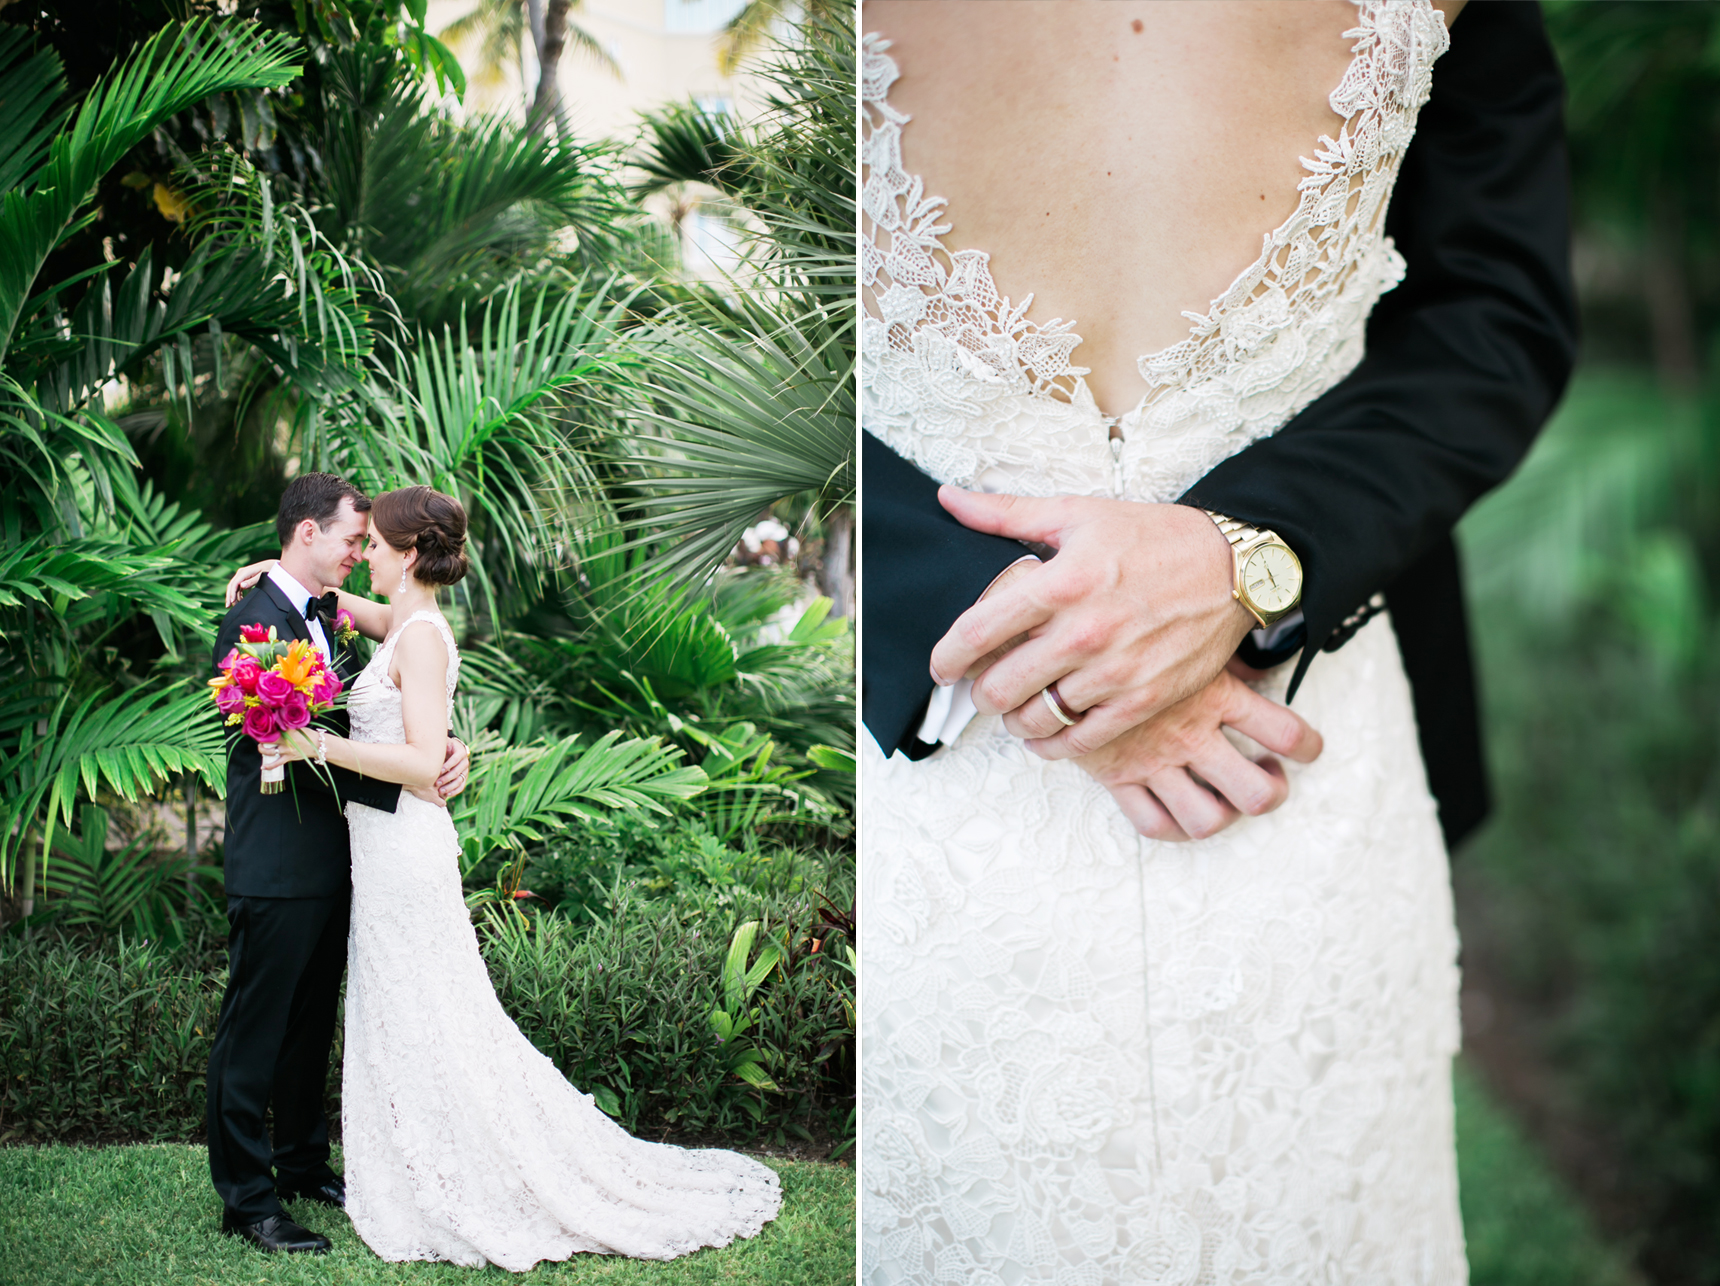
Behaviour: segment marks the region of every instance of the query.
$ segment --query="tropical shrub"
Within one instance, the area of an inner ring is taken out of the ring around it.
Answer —
[[[600,921],[585,929],[554,915],[538,916],[528,932],[504,924],[481,943],[501,1003],[528,1038],[629,1130],[783,1138],[851,1137],[853,989],[840,931],[823,930],[817,952],[810,947],[821,920],[816,900],[804,894],[750,899],[743,913],[760,923],[780,954],[746,999],[754,1013],[746,1040],[775,1088],[765,1090],[740,1077],[712,1016],[725,1002],[724,971],[741,912],[687,918],[617,888]],[[0,1141],[112,1138],[189,1139],[203,1135],[203,1079],[227,973],[212,944],[199,940],[180,950],[121,937],[106,942],[41,930],[0,934]],[[332,1120],[338,1120],[339,1036],[330,1092]]]

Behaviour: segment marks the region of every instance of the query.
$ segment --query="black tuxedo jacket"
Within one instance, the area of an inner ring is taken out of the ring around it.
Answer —
[[[1535,2],[1467,4],[1453,28],[1452,47],[1435,65],[1431,91],[1392,197],[1385,228],[1408,263],[1404,283],[1383,298],[1367,326],[1367,356],[1354,372],[1277,432],[1218,465],[1181,499],[1279,533],[1304,563],[1306,640],[1290,688],[1291,697],[1318,651],[1339,648],[1380,604],[1390,607],[1414,694],[1422,748],[1448,843],[1455,844],[1486,815],[1488,798],[1453,525],[1472,503],[1514,469],[1562,392],[1576,354],[1576,309],[1569,269],[1569,220],[1562,81]],[[932,686],[926,666],[932,645],[1023,548],[1015,542],[965,530],[937,506],[935,484],[867,434],[863,446],[863,720],[881,747],[909,749]]]
[[[341,768],[330,768],[339,793],[339,800],[304,762],[291,763],[281,793],[266,796],[260,792],[262,758],[255,741],[234,729],[229,736],[225,840],[225,890],[233,896],[288,898],[343,896],[350,887],[349,831],[341,808],[351,800],[388,812],[396,811],[401,786],[365,778]],[[304,617],[266,576],[222,620],[212,659],[212,669],[239,642],[242,625],[276,626],[278,637],[311,638]],[[348,685],[360,668],[352,648],[340,646],[328,631],[336,651],[335,670]],[[347,729],[344,710],[325,721],[343,735]]]

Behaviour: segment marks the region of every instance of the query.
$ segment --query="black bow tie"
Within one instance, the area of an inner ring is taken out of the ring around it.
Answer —
[[[304,614],[308,622],[315,622],[319,617],[330,625],[334,624],[338,610],[338,593],[330,591],[319,598],[311,598],[308,602]]]

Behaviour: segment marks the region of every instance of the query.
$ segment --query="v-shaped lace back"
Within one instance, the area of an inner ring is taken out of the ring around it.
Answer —
[[[865,36],[862,75],[862,207],[872,226],[861,240],[861,276],[874,301],[863,322],[863,390],[866,427],[941,481],[1023,494],[1104,493],[1144,500],[1171,500],[1219,461],[1278,428],[1360,362],[1365,322],[1379,296],[1402,279],[1403,261],[1382,231],[1391,188],[1430,88],[1433,62],[1450,45],[1442,15],[1426,0],[1357,0],[1351,64],[1328,102],[1345,121],[1336,138],[1320,137],[1292,215],[1264,237],[1261,253],[1203,313],[1191,312],[1188,338],[1137,361],[1146,386],[1138,406],[1121,420],[1123,447],[1109,447],[1108,421],[1098,410],[1073,359],[1080,340],[1073,321],[1033,322],[1026,318],[1032,295],[1014,304],[997,290],[985,251],[945,248],[945,204],[902,164],[901,135],[909,119],[887,101],[898,71],[880,35]]]

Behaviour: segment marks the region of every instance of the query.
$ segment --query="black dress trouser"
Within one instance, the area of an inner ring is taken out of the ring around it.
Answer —
[[[207,1079],[207,1124],[212,1181],[231,1217],[245,1224],[281,1212],[276,1190],[294,1192],[322,1185],[335,1177],[329,1166],[329,1128],[323,1106],[350,921],[350,889],[336,896],[313,898],[228,897],[230,975],[212,1048]],[[265,1118],[273,1110],[273,1146]]]

